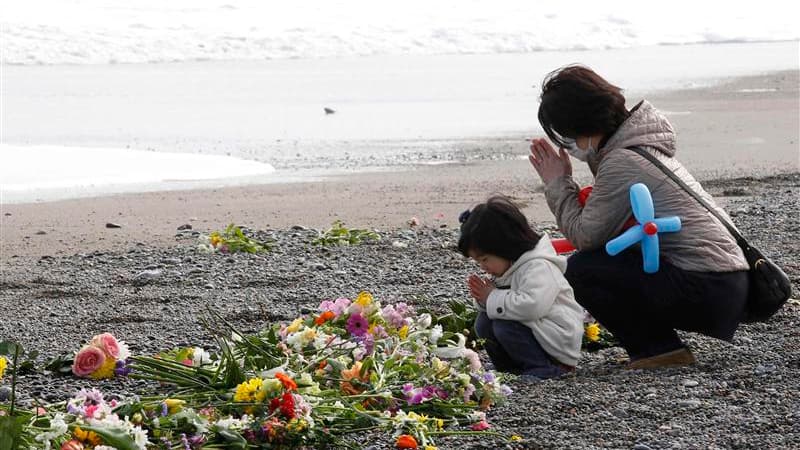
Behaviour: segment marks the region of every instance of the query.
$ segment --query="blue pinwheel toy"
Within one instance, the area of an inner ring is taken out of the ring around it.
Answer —
[[[644,269],[645,273],[656,273],[659,268],[659,246],[658,233],[675,232],[681,230],[681,222],[678,216],[654,218],[654,208],[651,194],[647,186],[638,182],[630,187],[630,196],[633,214],[638,223],[627,230],[619,236],[606,243],[606,250],[609,255],[614,256],[637,242],[641,242]]]

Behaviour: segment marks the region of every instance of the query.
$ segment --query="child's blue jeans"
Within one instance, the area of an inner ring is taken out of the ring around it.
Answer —
[[[475,324],[475,329],[477,336],[485,340],[484,346],[494,365],[496,370],[521,375],[534,376],[543,379],[557,377],[566,372],[566,368],[547,354],[535,338],[530,328],[516,321],[490,319],[485,312],[479,312]]]

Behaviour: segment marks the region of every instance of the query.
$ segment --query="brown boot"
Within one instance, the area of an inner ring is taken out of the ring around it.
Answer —
[[[685,347],[661,354],[634,360],[627,364],[625,368],[630,370],[639,369],[653,369],[671,367],[678,367],[691,365],[697,362],[689,349]]]

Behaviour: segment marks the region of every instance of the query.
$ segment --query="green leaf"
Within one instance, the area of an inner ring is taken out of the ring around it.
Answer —
[[[80,428],[86,431],[91,431],[101,437],[105,445],[113,447],[118,450],[139,450],[139,446],[135,442],[132,436],[125,432],[125,430],[109,428],[89,426],[90,425],[81,425]]]
[[[244,437],[237,433],[227,429],[223,429],[218,431],[218,435],[225,441],[225,448],[232,449],[239,449],[243,450],[247,448],[247,442]]]
[[[4,355],[13,356],[16,352],[21,356],[24,352],[23,347],[19,344],[13,341],[2,341],[0,344],[0,355]]]
[[[24,417],[10,416],[0,416],[0,449],[5,450],[16,450],[22,448],[22,441],[21,436],[25,419]]]

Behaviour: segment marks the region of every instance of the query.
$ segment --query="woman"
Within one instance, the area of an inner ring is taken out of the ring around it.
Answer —
[[[648,152],[669,168],[727,219],[727,214],[715,205],[711,197],[674,156],[676,152],[675,135],[668,120],[648,102],[642,101],[628,111],[620,89],[584,66],[568,66],[549,74],[543,85],[538,118],[548,137],[560,147],[558,153],[544,138],[532,141],[529,159],[545,186],[545,196],[562,232],[579,250],[569,258],[565,276],[573,287],[578,302],[619,339],[631,358],[627,368],[638,369],[688,365],[696,360],[677,335],[676,329],[697,332],[730,342],[744,313],[748,287],[747,264],[735,240],[722,224],[692,197],[649,161],[628,148],[639,147]],[[660,269],[651,275],[643,272],[641,250],[635,246],[613,257],[606,253],[605,244],[622,232],[632,213],[628,188],[635,183],[644,183],[651,192],[657,216],[679,216],[683,225],[680,232],[660,235]],[[578,202],[579,186],[571,179],[572,169],[569,155],[587,163],[594,176],[593,190],[583,207]]]

